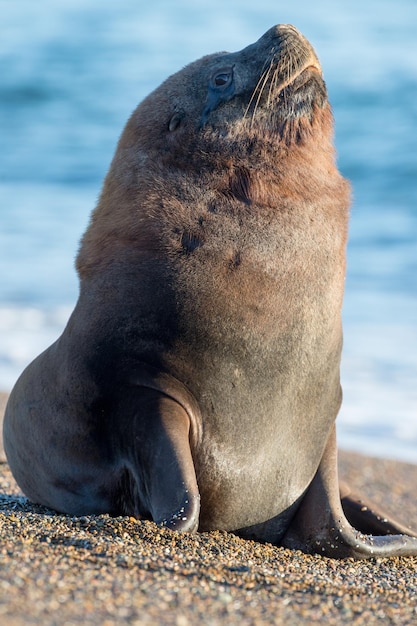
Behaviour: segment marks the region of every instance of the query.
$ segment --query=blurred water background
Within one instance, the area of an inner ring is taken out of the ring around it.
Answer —
[[[259,38],[274,23],[292,22],[311,40],[321,60],[336,120],[336,142],[341,172],[351,180],[354,188],[344,312],[345,345],[342,372],[345,402],[337,424],[341,447],[371,454],[417,462],[417,2],[413,0],[328,0],[281,2],[274,0],[208,0],[156,0],[150,2],[93,0],[0,0],[0,389],[9,390],[26,364],[59,336],[76,301],[78,285],[73,263],[81,233],[85,228],[124,123],[136,104],[168,75],[202,55],[220,50],[238,50]]]

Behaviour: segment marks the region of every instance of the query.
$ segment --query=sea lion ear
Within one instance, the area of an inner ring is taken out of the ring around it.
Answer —
[[[185,113],[181,111],[176,111],[172,116],[169,122],[168,128],[170,132],[174,131],[178,128],[185,116]]]

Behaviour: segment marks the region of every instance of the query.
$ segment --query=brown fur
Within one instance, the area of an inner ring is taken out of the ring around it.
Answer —
[[[271,28],[257,43],[235,54],[220,53],[198,60],[167,80],[140,104],[127,123],[79,252],[80,299],[63,335],[25,371],[10,397],[5,419],[5,448],[16,479],[30,498],[69,513],[111,512],[150,518],[173,529],[236,529],[243,535],[341,557],[417,553],[416,541],[405,536],[369,541],[358,538],[342,512],[337,480],[334,423],[341,401],[339,366],[342,341],[341,318],[350,187],[337,170],[333,145],[333,122],[319,63],[311,45],[290,25]],[[348,495],[343,502],[356,520],[357,504]],[[381,530],[372,513],[365,528]]]
[[[153,230],[156,224],[159,230],[159,219],[166,227],[176,219],[179,223],[190,219],[194,228],[197,207],[201,206],[204,212],[246,213],[247,209],[241,203],[253,207],[248,213],[256,215],[255,206],[275,213],[277,200],[283,205],[296,201],[329,203],[328,212],[332,211],[335,197],[347,206],[349,197],[349,187],[336,170],[333,144],[332,116],[328,105],[324,110],[317,111],[312,124],[306,124],[303,140],[289,147],[286,141],[274,136],[261,137],[260,143],[257,130],[232,129],[237,134],[219,154],[216,136],[210,138],[202,147],[206,151],[196,159],[194,155],[179,167],[175,152],[166,155],[162,163],[159,157],[140,159],[140,147],[152,143],[151,138],[155,131],[155,122],[137,123],[142,117],[141,107],[134,113],[123,134],[111,168],[105,182],[99,205],[94,213],[77,261],[77,268],[82,278],[110,263],[113,258],[119,258],[124,246],[137,249],[158,247],[158,234]],[[253,144],[250,166],[241,151],[239,131]],[[161,113],[162,104],[156,96],[153,100],[155,120],[167,118],[167,112]],[[336,214],[342,235],[346,237],[346,212]],[[179,139],[181,144],[189,145],[193,143],[193,127]]]

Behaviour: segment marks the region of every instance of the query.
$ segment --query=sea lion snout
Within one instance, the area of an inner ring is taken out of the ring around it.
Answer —
[[[262,36],[254,46],[266,46],[265,59],[271,59],[270,63],[276,66],[282,78],[283,84],[291,82],[299,73],[310,67],[315,69],[321,74],[321,64],[313,47],[309,41],[293,26],[289,24],[280,24],[273,27]]]
[[[255,46],[265,47],[265,59],[261,74],[255,90],[262,96],[267,93],[267,98],[262,98],[266,102],[266,106],[274,105],[274,100],[277,95],[283,96],[283,90],[294,83],[303,73],[308,73],[322,82],[322,69],[318,58],[312,45],[295,27],[289,24],[279,24],[269,30],[260,39]],[[287,91],[285,100],[293,95]],[[302,85],[309,81],[303,80]]]

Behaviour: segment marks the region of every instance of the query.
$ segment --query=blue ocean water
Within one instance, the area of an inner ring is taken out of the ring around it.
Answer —
[[[85,228],[124,123],[136,104],[168,75],[202,55],[219,50],[237,50],[256,40],[271,26],[280,22],[293,22],[313,43],[322,63],[336,122],[336,143],[341,171],[353,182],[353,197],[344,312],[345,344],[342,372],[344,403],[338,422],[339,444],[345,448],[417,462],[417,76],[417,3],[413,0],[359,0],[280,3],[275,0],[241,0],[200,2],[157,0],[146,5],[135,0],[120,0],[116,3],[93,0],[20,0],[16,2],[0,1],[0,389],[9,390],[24,366],[59,335],[76,300],[78,287],[73,262],[81,234]]]

